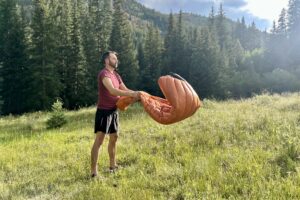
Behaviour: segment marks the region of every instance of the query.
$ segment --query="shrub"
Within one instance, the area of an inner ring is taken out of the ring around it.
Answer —
[[[47,128],[49,129],[62,127],[63,125],[67,123],[66,117],[65,117],[62,106],[63,104],[61,100],[57,99],[56,102],[53,103],[52,108],[52,112],[50,117],[47,121]]]

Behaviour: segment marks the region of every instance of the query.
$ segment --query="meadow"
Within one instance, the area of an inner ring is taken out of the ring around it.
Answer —
[[[108,173],[108,167],[107,138],[101,148],[99,160],[99,170],[100,178],[90,179],[90,152],[94,137],[93,131],[95,112],[95,108],[84,108],[77,111],[65,111],[68,123],[61,128],[55,129],[46,129],[46,122],[49,117],[50,112],[39,112],[27,114],[20,116],[8,116],[0,118],[0,199],[90,199],[113,200],[171,199],[300,199],[300,93],[276,95],[265,94],[256,96],[249,99],[220,101],[210,100],[204,100],[203,105],[195,115],[181,122],[171,125],[161,125],[152,120],[137,103],[124,112],[120,112],[121,131],[118,143],[117,159],[121,169],[115,173]]]

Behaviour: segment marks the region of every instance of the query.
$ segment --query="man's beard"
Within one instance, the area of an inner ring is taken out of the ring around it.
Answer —
[[[119,68],[118,67],[118,62],[113,63],[110,61],[109,60],[109,65],[115,69]]]

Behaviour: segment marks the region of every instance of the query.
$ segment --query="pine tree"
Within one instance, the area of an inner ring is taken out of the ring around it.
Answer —
[[[57,45],[56,41],[55,29],[53,23],[49,17],[49,8],[45,1],[46,0],[34,0],[33,4],[34,8],[32,19],[31,27],[32,31],[31,39],[30,52],[31,56],[30,63],[30,96],[28,99],[28,105],[30,105],[30,110],[40,110],[49,109],[54,101],[57,96],[58,98],[61,88],[61,84],[59,80],[58,70],[56,65]]]
[[[275,21],[274,19],[271,31],[272,34],[276,34],[277,32],[277,26]]]
[[[279,17],[278,22],[278,28],[277,30],[278,34],[282,35],[284,37],[288,36],[287,35],[287,21],[286,10],[283,8]]]
[[[292,40],[300,40],[299,38],[300,30],[300,0],[289,0],[288,17],[288,32]]]
[[[85,77],[86,75],[86,67],[85,58],[83,52],[82,41],[80,29],[80,15],[79,11],[82,7],[81,1],[75,0],[72,4],[72,8],[71,15],[72,17],[70,38],[71,42],[70,51],[70,59],[68,64],[68,68],[66,72],[66,86],[65,90],[66,98],[67,102],[65,102],[67,108],[74,109],[79,107],[85,104],[85,89],[87,85]]]
[[[174,72],[179,74],[184,77],[188,77],[188,69],[189,65],[187,65],[188,57],[186,57],[186,52],[184,31],[183,27],[182,16],[182,11],[180,11],[176,25],[174,22],[174,18],[172,13],[170,13],[169,18],[168,32],[165,38],[165,50],[164,54],[165,59],[164,63],[165,66],[162,71],[164,75],[170,72]]]
[[[92,0],[90,1],[89,12],[89,17],[91,20],[92,29],[90,31],[94,34],[95,44],[97,49],[96,49],[98,56],[100,55],[109,48],[109,41],[112,29],[112,15],[111,0]]]
[[[248,30],[248,36],[247,38],[249,42],[248,43],[247,49],[249,50],[253,50],[257,48],[260,48],[262,45],[262,40],[260,32],[256,27],[256,25],[254,21],[253,21],[251,25]]]
[[[214,41],[210,34],[208,29],[202,27],[201,33],[197,40],[197,44],[194,48],[192,54],[191,60],[192,60],[190,71],[189,70],[190,76],[190,83],[195,89],[199,96],[202,98],[217,96],[220,89],[220,72],[221,74],[220,66],[220,62],[219,49],[216,41]]]
[[[286,69],[287,69],[288,65],[288,56],[290,47],[288,43],[287,28],[286,16],[286,12],[283,8],[279,16],[278,22],[276,25],[276,21],[273,21],[273,25],[270,36],[269,37],[266,44],[266,50],[265,55],[267,62],[268,60],[268,65],[264,67],[270,71],[271,71],[277,68]],[[282,51],[283,49],[287,49],[287,51]]]
[[[99,14],[100,18],[95,22],[100,24],[100,28],[98,34],[99,48],[99,52],[102,53],[107,50],[108,50],[109,47],[110,37],[112,30],[112,15],[111,0],[103,0],[103,5],[99,5],[102,9],[100,13]]]
[[[84,54],[86,58],[87,70],[87,77],[86,75],[87,82],[87,86],[86,90],[88,91],[87,98],[87,103],[92,104],[96,102],[97,96],[97,74],[102,67],[100,63],[100,58],[103,52],[109,50],[109,45],[112,28],[112,9],[110,0],[90,0],[89,3],[88,10],[84,18],[84,22],[82,26],[83,30],[82,39],[84,50]]]
[[[282,9],[278,21],[278,26],[276,30],[276,37],[275,35],[273,39],[277,39],[276,40],[274,45],[276,49],[274,49],[275,56],[274,61],[276,60],[277,65],[281,67],[282,68],[287,68],[288,63],[287,62],[288,56],[287,52],[289,51],[282,51],[282,49],[289,49],[287,33],[287,21],[286,10],[284,9]]]
[[[241,41],[242,35],[242,27],[241,29],[242,25],[239,19],[238,19],[236,23],[236,26],[234,32],[234,37],[238,39],[240,40],[238,41]]]
[[[166,74],[170,72],[171,71],[171,67],[176,65],[175,64],[174,59],[176,55],[175,54],[175,25],[174,18],[172,12],[169,15],[168,25],[168,29],[167,33],[165,37],[165,41],[164,43],[165,47],[164,58],[164,66],[162,70],[162,74]]]
[[[216,26],[216,30],[219,43],[221,50],[222,50],[226,49],[226,45],[229,39],[230,34],[229,31],[229,26],[226,20],[225,16],[225,12],[224,12],[222,3],[221,3],[219,8],[217,17]]]
[[[247,28],[246,26],[244,17],[242,17],[241,22],[238,20],[237,23],[234,34],[235,36],[240,42],[243,47],[244,47],[248,46],[246,45],[248,40],[247,39]]]
[[[0,89],[3,103],[1,112],[4,114],[19,114],[25,112],[27,108],[25,103],[24,103],[27,97],[26,90],[28,87],[28,83],[27,79],[28,71],[27,64],[28,58],[26,53],[25,28],[20,15],[20,12],[17,11],[16,2],[13,0],[2,0],[0,3],[0,78],[2,82],[0,85]]]
[[[184,77],[188,82],[190,79],[190,68],[192,60],[192,54],[193,50],[197,47],[198,44],[197,43],[199,36],[199,30],[196,26],[195,28],[191,28],[188,35],[187,36],[186,42],[186,46],[185,50],[187,54],[186,65],[189,66],[188,69],[186,77]]]
[[[143,71],[141,71],[142,81],[143,79],[142,89],[154,95],[159,95],[159,90],[157,82],[158,79],[161,74],[161,68],[162,62],[161,64],[162,56],[162,40],[160,36],[159,30],[153,27],[153,25],[149,25],[151,26],[148,26],[148,30],[145,43],[145,67]]]
[[[170,66],[172,71],[179,74],[183,77],[188,77],[188,67],[190,66],[186,65],[186,64],[189,59],[188,58],[186,55],[185,46],[185,37],[183,31],[182,12],[181,10],[178,16],[178,22],[175,31],[175,38],[173,42],[174,42],[174,54],[175,56],[173,57],[174,61],[172,66]]]
[[[300,32],[300,0],[290,0],[289,2],[288,15],[288,28],[289,44],[289,48],[288,56],[289,64],[290,68],[294,69],[297,68],[299,69],[300,63],[300,58],[299,54],[300,48],[300,36],[299,38]]]
[[[270,34],[268,39],[266,43],[266,54],[265,52],[266,60],[270,61],[269,62],[269,65],[265,67],[268,68],[270,72],[271,71],[274,69],[280,67],[275,65],[277,65],[277,62],[274,62],[275,55],[277,55],[278,47],[277,42],[278,44],[277,26],[276,22],[274,19],[271,31],[271,34]]]
[[[95,103],[97,99],[97,76],[98,72],[100,69],[100,60],[101,52],[99,52],[99,44],[98,46],[96,40],[97,35],[96,28],[95,23],[96,25],[96,15],[98,8],[98,1],[93,1],[91,2],[89,1],[88,9],[83,20],[82,31],[82,42],[84,55],[86,59],[87,71],[86,77],[87,83],[87,89],[86,87],[87,94],[86,99],[87,97],[87,104],[91,105]]]
[[[211,7],[211,12],[209,13],[208,22],[208,26],[210,30],[210,31],[214,30],[215,26],[215,15],[214,6]]]
[[[57,35],[56,44],[57,42],[57,53],[56,66],[58,66],[59,79],[61,83],[63,88],[61,90],[60,96],[63,102],[65,102],[65,105],[68,105],[68,100],[66,94],[66,87],[68,76],[67,72],[70,66],[70,61],[72,60],[71,55],[71,20],[72,22],[71,15],[71,5],[70,0],[64,0],[66,1],[57,2],[57,13],[56,18],[54,17],[56,25],[55,28],[55,35]]]
[[[110,48],[115,51],[119,54],[118,58],[120,61],[118,69],[124,81],[129,88],[136,88],[137,75],[138,69],[138,64],[136,56],[136,51],[133,43],[132,34],[131,28],[129,22],[124,13],[121,7],[122,0],[115,0],[113,6],[114,4],[114,14],[112,34],[110,40]]]
[[[243,15],[241,22],[243,27],[246,27],[246,24],[244,16]]]

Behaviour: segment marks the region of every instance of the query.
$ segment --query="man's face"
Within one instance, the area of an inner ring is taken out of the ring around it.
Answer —
[[[118,60],[116,55],[112,53],[111,53],[108,58],[109,60],[109,65],[114,68],[116,69],[118,66]]]

